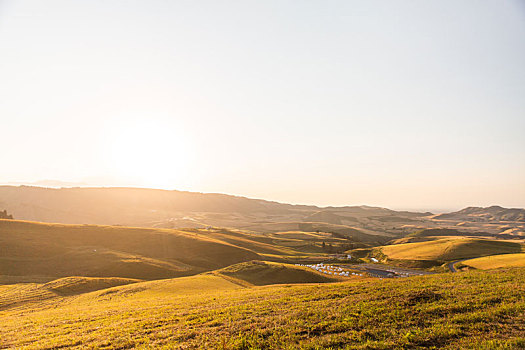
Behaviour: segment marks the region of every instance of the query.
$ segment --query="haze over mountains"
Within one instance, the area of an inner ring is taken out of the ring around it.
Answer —
[[[485,222],[492,221],[514,221],[525,222],[525,210],[520,208],[504,208],[500,206],[485,207],[487,208],[477,207],[469,207],[456,212],[442,214],[434,217],[438,219],[459,219],[467,221],[481,221]]]
[[[369,206],[327,207],[296,205],[225,195],[133,188],[53,188],[0,186],[0,317],[0,348],[20,348],[30,343],[37,348],[93,347],[127,348],[164,344],[183,344],[188,348],[248,348],[243,337],[234,347],[220,346],[222,340],[213,338],[222,332],[232,339],[238,334],[249,334],[255,323],[258,330],[268,328],[267,334],[288,332],[286,337],[266,343],[260,348],[286,348],[288,344],[311,343],[310,349],[334,334],[345,340],[326,343],[326,350],[345,343],[369,344],[368,336],[354,341],[355,332],[366,328],[367,334],[384,327],[375,337],[382,343],[377,348],[423,348],[421,344],[441,344],[429,337],[443,328],[443,319],[451,323],[446,329],[461,329],[452,321],[459,318],[465,333],[464,339],[452,334],[453,348],[468,347],[471,343],[470,334],[486,326],[486,320],[501,314],[500,305],[504,305],[508,331],[495,321],[501,337],[512,345],[518,342],[513,335],[522,323],[522,302],[525,254],[523,209],[507,209],[500,207],[466,208],[457,212],[441,214],[401,211]],[[413,327],[422,333],[420,324],[427,324],[424,339],[407,343],[406,336]],[[267,318],[291,308],[295,311],[276,320]],[[311,313],[313,309],[323,309],[334,308],[325,314]],[[488,330],[478,344],[495,336]],[[265,338],[257,335],[252,344],[262,344]],[[415,315],[417,319],[405,330],[407,320]],[[387,330],[398,331],[398,335],[382,335]],[[309,320],[307,325],[297,325],[295,320]],[[446,318],[436,313],[436,307],[450,317]],[[490,270],[501,269],[498,273],[471,270]],[[480,323],[464,322],[465,316]],[[196,333],[186,333],[189,324]],[[346,320],[338,325],[333,319]],[[122,339],[132,334],[132,341]]]
[[[486,208],[470,207],[457,212],[433,215],[429,212],[396,211],[378,207],[360,206],[336,207],[320,207],[308,205],[294,205],[222,194],[189,192],[136,188],[49,188],[26,186],[0,186],[0,209],[4,209],[16,219],[21,220],[75,224],[117,225],[162,228],[205,228],[210,226],[241,229],[255,232],[304,231],[325,231],[352,235],[359,241],[372,241],[385,237],[395,237],[428,228],[451,228],[471,232],[483,231],[493,234],[500,233],[522,235],[525,231],[525,209],[507,209],[496,206]]]
[[[175,213],[197,213],[201,212],[218,213],[237,213],[243,215],[266,215],[273,218],[281,216],[299,219],[303,219],[323,209],[340,212],[353,213],[357,215],[390,215],[397,214],[409,217],[431,215],[427,213],[397,212],[388,209],[364,206],[354,207],[334,207],[322,208],[315,206],[286,204],[264,200],[213,193],[204,193],[135,188],[62,188],[58,189],[27,186],[0,186],[0,205],[5,207],[19,219],[68,223],[117,224],[131,224],[149,226],[156,220],[171,219]],[[340,218],[334,213],[327,222],[340,223]]]

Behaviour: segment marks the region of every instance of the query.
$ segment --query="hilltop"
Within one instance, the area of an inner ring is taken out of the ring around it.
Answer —
[[[441,214],[434,217],[436,219],[440,219],[470,221],[482,221],[486,222],[491,221],[512,221],[525,222],[525,209],[521,208],[504,208],[500,206],[492,206],[488,207],[471,207],[465,208],[456,212]]]

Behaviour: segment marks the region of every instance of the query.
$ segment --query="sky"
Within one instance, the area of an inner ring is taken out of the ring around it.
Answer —
[[[0,183],[34,183],[45,179],[97,186],[130,186],[224,193],[291,203],[326,205],[375,205],[398,209],[451,210],[469,206],[499,205],[525,208],[525,1],[394,1],[276,0],[254,1],[158,1],[0,0]]]

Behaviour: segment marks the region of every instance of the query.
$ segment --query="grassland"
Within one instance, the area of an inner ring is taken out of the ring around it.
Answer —
[[[223,267],[240,262],[259,258],[258,254],[248,249],[209,237],[179,230],[138,228],[111,226],[50,224],[9,220],[0,220],[0,275],[7,276],[16,282],[16,276],[25,281],[31,280],[38,281],[71,276],[106,277],[115,277],[145,279],[169,278],[190,275]]]
[[[252,287],[247,288],[212,274],[131,284],[73,296],[56,296],[41,305],[32,303],[27,307],[17,306],[0,311],[0,347],[25,349],[82,348],[120,349],[143,348],[187,349],[208,348],[231,349],[411,349],[423,348],[522,349],[525,345],[525,269],[474,271],[458,274],[444,274],[392,280],[366,280],[341,283]]]
[[[0,219],[0,284],[0,322],[0,348],[35,349],[79,348],[124,349],[140,348],[193,349],[209,348],[230,349],[337,349],[497,348],[518,349],[525,347],[525,269],[502,269],[491,271],[475,271],[387,280],[357,277],[335,278],[305,267],[282,262],[329,258],[329,252],[322,246],[344,248],[352,241],[336,233],[320,231],[285,231],[264,234],[217,228],[176,230],[109,226],[48,224]],[[377,253],[386,259],[396,261],[445,261],[496,254],[500,255],[464,261],[492,267],[514,266],[508,262],[522,261],[523,247],[518,241],[441,236],[437,237],[409,237],[421,241],[351,250],[356,257]]]
[[[427,241],[411,243],[396,244],[382,247],[380,249],[383,254],[390,259],[395,260],[415,260],[440,261],[449,261],[459,259],[471,258],[497,254],[516,253],[523,251],[523,246],[521,243],[501,240],[485,239],[462,237],[447,237]]]
[[[311,237],[305,232],[303,238],[289,238],[285,236],[270,234],[259,234],[240,231],[217,228],[210,229],[193,229],[184,231],[194,233],[204,238],[213,238],[223,242],[250,250],[264,257],[272,257],[282,259],[293,259],[315,255],[323,252],[321,246],[323,240],[329,242],[334,242],[334,244],[344,244],[346,240],[332,238],[330,234],[323,236],[319,235]]]
[[[37,304],[42,307],[42,301],[46,301],[54,300],[56,297],[77,295],[107,288],[140,282],[142,280],[118,278],[100,278],[78,277],[66,277],[43,284],[33,283],[22,283],[16,284],[0,285],[0,310],[19,306],[26,307],[31,304]]]
[[[462,262],[461,264],[466,266],[473,267],[473,268],[486,270],[487,269],[492,269],[512,267],[525,267],[525,253],[519,253],[515,254],[507,254],[495,255],[484,257],[467,260]]]
[[[253,260],[270,260],[284,262],[295,262],[299,260],[322,259],[335,250],[346,250],[352,245],[346,238],[334,237],[332,233],[318,232],[296,232],[261,234],[219,228],[177,230],[173,229],[145,228],[114,226],[55,224],[10,220],[0,220],[0,283],[33,282],[46,282],[62,277],[76,276],[95,277],[117,277],[149,280],[187,276],[228,266],[237,263]],[[324,242],[330,250],[323,248]]]

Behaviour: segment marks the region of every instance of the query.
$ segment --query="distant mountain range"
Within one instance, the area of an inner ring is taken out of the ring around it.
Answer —
[[[384,208],[365,206],[323,207],[308,205],[295,205],[222,194],[189,192],[138,188],[92,187],[50,188],[30,186],[0,186],[0,210],[5,210],[17,220],[78,224],[116,225],[167,228],[205,228],[210,226],[239,229],[252,232],[315,231],[331,232],[360,241],[378,241],[411,233],[426,228],[457,228],[460,223],[463,230],[474,232],[489,230],[493,233],[523,234],[524,230],[522,223],[525,219],[525,209],[507,209],[495,206],[486,208],[467,208],[457,212],[435,215],[429,212],[396,211]],[[477,227],[478,223],[489,221],[519,222],[510,226]],[[473,223],[468,225],[461,222]]]
[[[489,207],[468,207],[456,212],[448,213],[435,216],[434,219],[446,219],[483,222],[505,221],[516,222],[525,222],[525,209],[521,208],[504,208],[500,206],[491,206]]]
[[[72,182],[57,180],[48,179],[46,180],[41,180],[33,182],[8,182],[4,184],[7,185],[25,185],[30,186],[49,187],[53,188],[70,187],[88,187],[89,185],[88,183],[84,182]]]
[[[167,227],[171,228],[216,226],[246,228],[252,230],[265,230],[271,231],[293,229],[303,222],[319,222],[346,227],[358,224],[363,217],[374,217],[390,221],[408,221],[414,218],[431,215],[431,213],[399,212],[383,208],[364,206],[342,207],[330,207],[324,208],[306,205],[294,205],[222,194],[202,193],[135,188],[90,188],[82,187],[57,189],[29,186],[0,186],[0,208],[5,209],[17,219],[24,220],[78,224],[93,224]]]

